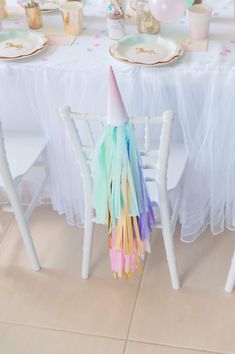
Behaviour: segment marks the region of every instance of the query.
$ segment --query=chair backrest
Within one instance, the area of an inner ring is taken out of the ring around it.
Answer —
[[[174,115],[173,111],[165,111],[161,117],[140,117],[130,118],[134,125],[142,125],[144,128],[144,148],[139,150],[143,159],[143,167],[146,182],[157,182],[163,194],[163,199],[167,198],[167,173],[172,127],[172,123]],[[80,166],[83,183],[85,202],[91,204],[92,180],[92,156],[94,156],[96,138],[94,135],[91,124],[98,121],[101,125],[105,125],[106,121],[106,117],[88,115],[72,112],[69,106],[62,106],[59,110],[64,121],[78,162]],[[151,149],[151,140],[150,138],[151,126],[162,124],[159,147],[158,149]],[[87,133],[89,135],[90,145],[84,144],[80,133],[76,126],[75,121],[78,120],[85,122]],[[148,171],[152,171],[149,177],[148,175]],[[155,171],[154,178],[153,175],[154,170]],[[145,160],[149,161],[146,164]]]

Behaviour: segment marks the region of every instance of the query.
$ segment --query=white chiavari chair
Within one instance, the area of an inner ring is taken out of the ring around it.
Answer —
[[[173,208],[169,204],[168,193],[173,190],[179,189],[187,159],[183,144],[178,144],[170,149],[172,127],[172,123],[174,114],[170,111],[165,111],[161,117],[130,118],[134,125],[140,125],[144,126],[144,147],[141,151],[145,180],[149,185],[155,183],[158,196],[156,201],[159,207],[161,219],[161,225],[167,259],[172,286],[175,290],[180,287],[180,282],[177,269],[174,242],[173,238],[178,217],[179,193]],[[94,136],[91,127],[94,122],[100,122],[103,126],[106,122],[106,117],[93,116],[71,112],[70,107],[64,106],[60,108],[60,114],[63,119],[75,153],[77,161],[80,167],[83,184],[85,207],[83,252],[82,267],[82,278],[87,279],[89,275],[89,269],[92,246],[93,232],[95,220],[94,212],[92,206],[92,162],[94,155],[96,138]],[[162,124],[159,149],[151,149],[150,132],[152,126],[158,124]],[[83,139],[76,126],[75,120],[83,121],[87,128],[87,133],[90,137],[90,145],[83,144]],[[150,190],[150,199],[151,197],[151,189]]]
[[[231,260],[231,263],[230,268],[228,273],[225,287],[225,291],[228,292],[232,292],[234,288],[235,284],[235,252],[234,250],[233,256]]]
[[[46,140],[42,135],[37,133],[5,132],[3,134],[1,122],[0,125],[0,187],[7,195],[9,203],[1,203],[0,208],[1,206],[2,211],[13,212],[15,216],[26,251],[30,260],[32,268],[36,271],[40,270],[40,265],[28,227],[27,222],[39,200],[42,195],[44,188],[48,181],[48,173],[46,167],[45,170],[45,176],[25,211],[20,201],[18,194],[18,190],[21,180],[34,165],[47,167],[45,166]]]

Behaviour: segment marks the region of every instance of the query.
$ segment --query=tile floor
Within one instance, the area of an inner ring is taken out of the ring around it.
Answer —
[[[171,290],[161,234],[159,230],[154,233],[152,239],[152,253],[147,259],[143,277],[130,282],[114,280],[109,268],[109,261],[104,228],[96,226],[92,264],[92,274],[88,282],[80,279],[81,264],[82,230],[68,225],[64,217],[59,216],[48,207],[40,207],[35,210],[30,222],[30,227],[43,269],[39,272],[32,272],[21,242],[15,221],[8,215],[3,215],[2,220],[5,230],[5,235],[0,245],[0,354],[159,354],[176,354],[235,353],[235,292],[231,294],[224,293],[223,289],[230,259],[235,245],[235,233],[227,231],[222,235],[213,238],[208,231],[193,244],[182,244],[176,234],[176,241],[178,260],[183,286],[179,291]]]

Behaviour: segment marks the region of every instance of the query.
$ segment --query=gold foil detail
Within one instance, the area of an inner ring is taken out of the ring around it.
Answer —
[[[21,44],[15,44],[10,42],[6,42],[8,43],[5,43],[5,48],[15,48],[18,50],[16,51],[23,49],[23,45]]]
[[[155,50],[151,49],[148,50],[141,47],[142,48],[136,48],[136,54],[145,54],[152,55],[156,55],[157,53]]]

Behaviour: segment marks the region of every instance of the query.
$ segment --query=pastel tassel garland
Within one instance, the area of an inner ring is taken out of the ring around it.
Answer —
[[[112,269],[116,277],[132,278],[136,269],[140,275],[142,272],[141,262],[144,257],[145,241],[148,241],[154,223],[155,223],[153,211],[141,169],[141,158],[136,146],[133,132],[132,123],[128,123],[119,127],[113,127],[108,125],[103,135],[97,145],[96,154],[96,169],[94,187],[94,207],[96,211],[96,222],[109,225],[109,244]]]
[[[120,102],[121,98],[112,70],[111,73],[112,94],[116,97],[109,97],[109,100],[114,100],[116,108],[114,113],[110,111],[111,103],[109,101],[109,111],[108,124],[96,147],[96,165],[94,183],[93,205],[96,211],[96,222],[108,225],[109,231],[109,246],[111,261],[111,267],[115,277],[121,277],[126,279],[133,278],[135,271],[142,275],[142,262],[145,250],[149,251],[149,237],[155,222],[154,218],[154,214],[141,168],[142,164],[141,157],[136,145],[133,126],[125,116],[125,110],[122,102],[117,105],[118,99]],[[112,113],[118,120],[118,126],[112,125]],[[121,115],[123,115],[123,124],[119,124]]]

